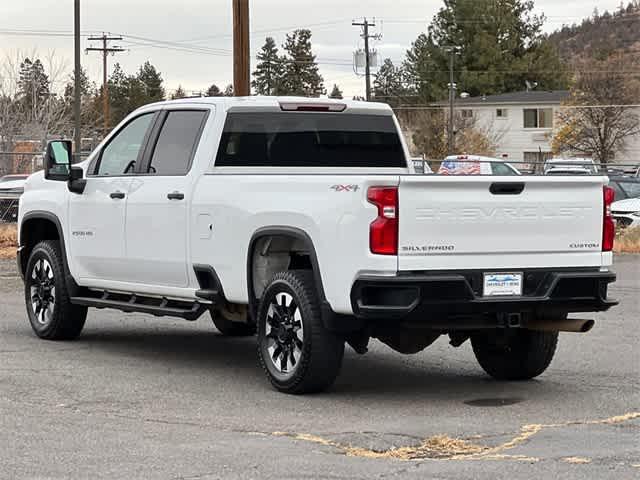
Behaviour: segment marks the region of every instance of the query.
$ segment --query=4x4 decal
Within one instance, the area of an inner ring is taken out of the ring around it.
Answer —
[[[359,185],[354,184],[350,185],[343,185],[337,184],[330,187],[333,190],[337,192],[355,192],[359,189]]]

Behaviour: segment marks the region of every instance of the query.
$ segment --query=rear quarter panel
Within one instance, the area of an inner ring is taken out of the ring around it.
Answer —
[[[213,265],[220,279],[227,299],[232,302],[244,303],[248,302],[247,265],[249,244],[255,232],[264,227],[292,227],[304,231],[312,240],[316,251],[326,299],[337,313],[352,313],[350,302],[350,291],[355,278],[362,273],[396,274],[398,257],[374,255],[369,252],[369,226],[377,214],[377,209],[366,201],[367,187],[374,185],[398,185],[398,175],[344,174],[311,173],[308,168],[302,173],[239,173],[230,169],[218,168],[200,180],[194,193],[192,211],[192,262]],[[208,233],[208,226],[212,224],[212,232]]]

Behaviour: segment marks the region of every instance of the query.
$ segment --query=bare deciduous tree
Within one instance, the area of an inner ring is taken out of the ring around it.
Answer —
[[[608,163],[617,152],[623,151],[629,137],[640,134],[640,116],[635,108],[630,106],[638,101],[640,90],[637,84],[621,73],[631,67],[623,63],[621,59],[613,57],[603,61],[585,61],[579,66],[571,90],[571,95],[558,114],[552,144],[555,153],[576,153],[593,157],[598,163]]]
[[[36,50],[28,53],[18,51],[5,57],[0,64],[0,152],[4,152],[0,159],[0,169],[7,173],[14,172],[30,171],[33,157],[25,146],[27,142],[36,145],[36,151],[41,151],[49,137],[67,135],[72,124],[72,118],[66,102],[54,91],[38,102],[26,101],[21,94],[20,83],[21,66],[26,58],[35,59],[40,58]],[[51,51],[43,57],[42,63],[50,84],[56,86],[60,84],[67,71],[67,65],[56,57],[55,51]]]
[[[447,115],[444,109],[417,109],[415,110],[398,110],[398,117],[402,127],[405,132],[414,153],[423,154],[428,158],[436,160],[444,159],[448,155],[446,134],[447,128]],[[486,156],[494,156],[504,133],[494,128],[492,123],[482,123],[475,117],[466,119],[456,114],[454,124],[456,152]]]

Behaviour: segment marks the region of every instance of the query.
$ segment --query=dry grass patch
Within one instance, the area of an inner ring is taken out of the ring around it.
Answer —
[[[14,258],[16,254],[17,242],[17,226],[14,224],[0,224],[0,259],[5,259]]]
[[[636,228],[630,228],[618,231],[614,243],[614,252],[619,253],[640,253],[640,227]]]

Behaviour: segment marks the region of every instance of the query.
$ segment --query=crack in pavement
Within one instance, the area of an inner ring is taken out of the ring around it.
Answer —
[[[471,442],[467,439],[460,439],[452,438],[446,435],[436,435],[423,440],[421,444],[416,446],[400,447],[379,451],[371,449],[347,445],[315,435],[303,433],[281,432],[271,432],[271,436],[285,437],[321,445],[337,449],[346,456],[379,459],[414,460],[427,459],[454,460],[511,460],[537,462],[539,458],[522,455],[514,455],[503,453],[527,442],[543,430],[573,426],[596,425],[614,425],[640,418],[640,412],[630,412],[625,414],[597,420],[570,421],[550,424],[530,424],[522,426],[515,437],[495,447],[490,447]],[[571,457],[563,460],[568,463],[586,463],[590,460],[579,457]]]
[[[640,418],[640,412],[630,412],[625,414],[596,420],[576,420],[558,423],[522,425],[510,440],[493,447],[478,443],[477,440],[499,437],[510,433],[490,435],[474,435],[464,438],[452,438],[444,433],[424,439],[417,445],[391,448],[383,450],[359,447],[307,433],[283,432],[264,432],[240,429],[220,429],[227,432],[268,437],[283,437],[332,448],[347,456],[374,459],[388,459],[405,461],[434,460],[507,460],[532,462],[539,462],[540,458],[519,454],[510,454],[506,452],[527,442],[543,430],[576,426],[599,425],[619,425]],[[128,420],[170,425],[190,426],[200,428],[220,428],[210,423],[185,420],[156,418],[114,412],[93,410],[90,414]],[[83,401],[56,405],[65,408],[74,413],[82,413]],[[590,463],[591,459],[580,457],[566,457],[559,460],[572,464],[583,464]],[[371,433],[382,437],[389,434],[385,432],[341,432],[334,435]],[[633,464],[630,466],[638,468],[640,464]],[[107,400],[99,403],[111,403]],[[418,437],[406,436],[413,439]]]

